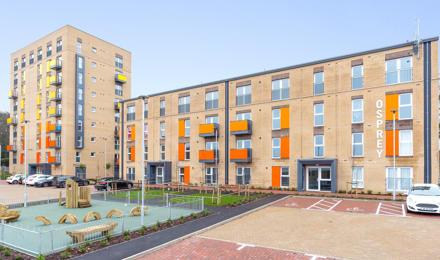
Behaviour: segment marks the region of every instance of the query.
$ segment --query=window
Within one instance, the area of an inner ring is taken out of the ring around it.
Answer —
[[[82,73],[78,73],[77,75],[78,77],[78,84],[82,85],[83,83],[83,77]]]
[[[79,53],[81,53],[82,49],[82,44],[80,40],[78,40],[77,43],[77,50],[75,50]]]
[[[95,157],[95,152],[91,152],[90,155],[91,157]]]
[[[52,45],[50,44],[51,45],[47,45],[47,57],[51,56],[52,52]]]
[[[161,100],[160,103],[160,116],[165,116],[165,100]]]
[[[272,101],[280,100],[284,99],[288,99],[290,94],[289,93],[289,80],[288,78],[286,79],[276,80],[272,81]]]
[[[76,162],[79,163],[80,161],[80,152],[76,152]]]
[[[281,116],[280,109],[273,109],[272,112],[272,130],[279,130],[281,127]]]
[[[363,133],[353,133],[352,136],[352,156],[355,157],[362,157],[363,155]]]
[[[357,66],[353,66],[352,69],[352,90],[358,89],[362,89],[363,87],[363,65],[359,65]]]
[[[237,116],[237,120],[241,121],[242,120],[251,120],[251,112],[245,112],[243,113],[237,113],[236,118]]]
[[[147,161],[148,159],[148,146],[144,146],[144,160]]]
[[[37,54],[37,59],[38,61],[42,60],[42,49],[40,49],[42,48],[38,49]]]
[[[319,95],[324,93],[324,72],[317,72],[319,73],[314,73],[314,95]]]
[[[206,93],[205,108],[207,110],[214,109],[218,108],[218,91],[212,91],[214,92],[210,92]]]
[[[353,167],[352,170],[352,188],[364,188],[363,167]]]
[[[91,137],[91,142],[95,142],[96,141],[96,137]]]
[[[24,55],[21,60],[21,67],[24,68],[26,64],[26,58]]]
[[[95,68],[96,67],[96,63],[95,62],[91,62],[92,69],[93,68]]]
[[[166,145],[162,144],[160,146],[160,156],[162,161],[165,160],[165,146]]]
[[[185,160],[190,160],[190,143],[185,143]]]
[[[179,181],[180,183],[184,183],[184,167],[180,167],[179,170]]]
[[[132,126],[127,126],[127,140],[131,141],[132,137],[131,139],[132,133],[131,129],[132,131]]]
[[[412,185],[413,173],[413,168],[411,167],[395,167],[396,171],[394,171],[394,167],[387,167],[386,170],[386,190],[390,192],[394,190],[394,186],[396,191],[402,192],[409,191]]]
[[[91,110],[91,112],[96,112],[96,107],[92,107]]]
[[[34,54],[32,51],[30,54],[29,63],[30,65],[34,63]]]
[[[362,123],[363,121],[363,99],[356,99],[352,100],[352,123]]]
[[[131,121],[135,120],[135,107],[133,104],[132,106],[128,106],[127,109],[127,121]]]
[[[76,146],[78,147],[82,147],[83,145],[83,141],[82,136],[78,136],[76,142]]]
[[[92,77],[91,80],[94,84],[96,81],[96,77]]]
[[[186,97],[181,97],[179,98],[178,113],[180,114],[185,113],[189,113],[190,111],[190,96],[184,96]]]
[[[56,46],[56,51],[58,52],[62,51],[62,40],[61,39],[57,41]]]
[[[208,184],[216,184],[217,182],[217,175],[218,169],[215,167],[208,167],[206,168],[205,183]]]
[[[289,172],[289,168],[287,167],[281,167],[281,187],[289,187],[290,177]]]
[[[412,93],[406,93],[404,94],[400,94],[399,97],[399,109],[398,111],[399,115],[399,119],[412,119]]]
[[[237,140],[237,149],[251,149],[251,139],[243,139],[241,140]]]
[[[148,137],[148,125],[146,122],[144,125],[144,139],[145,141]]]
[[[207,124],[218,123],[218,116],[209,116],[205,118],[205,123]]]
[[[148,118],[148,109],[149,111],[148,103],[145,103],[144,106],[144,118]],[[122,94],[122,89],[121,91],[121,96]]]
[[[190,120],[188,119],[186,120],[184,120],[185,132],[185,137],[189,137],[190,135]]]
[[[314,126],[323,126],[324,124],[324,104],[322,103],[318,103],[320,104],[314,104]]]
[[[161,138],[165,138],[165,122],[160,122],[160,136]]]
[[[92,47],[92,53],[96,53],[97,51],[98,50],[94,47]]]
[[[314,157],[323,157],[324,155],[324,136],[322,135],[315,135],[314,138]]]
[[[117,124],[120,120],[120,114],[121,113],[117,112],[115,114],[115,122],[117,122]]]
[[[96,97],[96,92],[91,92],[91,96],[93,97]],[[78,88],[78,90],[79,90],[79,89]],[[81,91],[82,93],[82,90]],[[82,96],[82,95],[81,94],[81,96]]]
[[[95,127],[96,125],[96,123],[95,122],[91,122],[91,127]]]
[[[78,120],[77,125],[77,131],[82,131],[82,121],[80,120]]]
[[[248,185],[250,184],[251,172],[251,168],[249,167],[237,167],[236,178],[236,184],[239,185]]]
[[[400,130],[399,133],[399,156],[412,156],[413,154],[413,137],[412,135],[413,131],[411,130]]]
[[[281,145],[280,138],[272,138],[272,158],[277,159],[281,158],[280,157],[281,149]]]
[[[130,181],[134,181],[135,179],[135,167],[127,167],[127,170],[126,179]]]
[[[412,81],[412,57],[405,57],[403,58],[395,59],[386,61],[386,84],[388,85],[392,84],[408,82]]]
[[[236,104],[237,106],[251,104],[251,85],[249,85],[247,86],[237,87],[236,92]]]
[[[217,150],[218,148],[218,142],[211,142],[207,141],[205,145],[205,149],[208,150]]]
[[[164,177],[163,171],[164,173],[164,167],[157,167],[156,170],[156,184],[163,184],[164,180],[163,181]]]
[[[115,56],[115,66],[122,69],[123,67],[123,58],[120,56]]]
[[[114,146],[115,150],[119,150],[120,148],[120,141],[116,139],[115,138]]]
[[[131,157],[132,154],[131,153],[132,150],[131,147],[127,147],[127,160],[130,161],[132,160]]]

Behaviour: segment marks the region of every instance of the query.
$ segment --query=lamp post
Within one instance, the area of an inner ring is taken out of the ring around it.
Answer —
[[[391,111],[393,114],[393,200],[397,199],[396,198],[396,179],[397,175],[396,168],[396,152],[395,135],[395,118],[396,112],[399,110],[391,110]]]
[[[142,188],[141,217],[141,225],[144,226],[144,210],[145,190],[145,101],[146,100],[142,99],[142,108],[144,111],[144,113],[142,115],[142,141],[143,145],[142,150]]]
[[[27,171],[27,148],[26,137],[27,127],[26,127],[29,120],[24,120],[25,125],[24,126],[24,157],[25,173],[24,190],[24,207],[27,207]]]

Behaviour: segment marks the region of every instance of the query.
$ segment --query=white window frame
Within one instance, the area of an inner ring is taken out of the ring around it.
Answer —
[[[148,138],[148,123],[145,123],[144,126],[144,140],[147,140]]]
[[[184,169],[185,169],[184,167],[180,167],[179,170],[179,181],[180,183],[184,183]]]
[[[214,141],[207,141],[205,145],[205,149],[208,150],[217,150],[218,148],[218,142]]]
[[[359,78],[363,79],[364,74],[363,69],[363,64],[360,65],[352,66],[352,71],[351,75],[352,79],[352,90],[362,89],[363,87],[363,81],[362,79],[362,83],[361,87],[357,88],[354,88],[354,81],[355,79],[359,79]],[[355,68],[359,68],[360,66],[361,71],[361,75],[359,76],[355,76],[354,73]]]
[[[324,135],[315,135],[314,138],[314,157],[317,158],[321,158],[325,156],[325,139]],[[318,148],[319,147],[323,147],[323,154],[321,155],[317,155],[316,152],[316,148]],[[322,136],[322,144],[317,144],[317,137],[320,137],[318,136]]]
[[[272,101],[282,100],[289,99],[290,97],[290,78],[284,78],[286,79],[273,80],[272,83],[272,91],[271,93],[272,97]],[[274,99],[273,91],[279,91],[279,99]],[[283,89],[288,89],[288,95],[287,97],[283,97]],[[275,83],[278,82],[279,82],[279,88],[274,89],[275,87]],[[288,82],[287,83],[287,84],[284,83]],[[285,86],[286,85],[288,86]]]
[[[399,94],[399,120],[408,119],[412,119],[413,117],[413,108],[412,110],[413,104],[413,97],[412,93],[405,93],[403,94]],[[402,117],[401,113],[400,112],[403,107],[410,107],[411,109],[410,108],[411,113],[410,117]],[[404,95],[409,95],[410,97],[410,103],[408,104],[401,104],[401,97]]]
[[[236,106],[238,106],[247,105],[252,103],[251,99],[248,104],[246,101],[246,96],[249,94],[252,100],[252,94],[251,85],[247,85],[245,86],[241,86],[236,88]],[[239,101],[240,99],[240,103]]]
[[[185,156],[184,160],[190,160],[190,143],[188,142],[184,144],[184,156]]]
[[[238,113],[237,112],[236,117],[238,121],[247,120],[252,120],[252,113],[250,112],[244,112],[242,113]]]
[[[313,91],[313,95],[321,95],[325,93],[325,89],[324,76],[325,76],[324,72],[316,72],[315,74],[314,72],[314,76]],[[323,84],[323,92],[321,93],[316,93],[316,85],[318,85],[319,84]],[[317,82],[317,75],[319,75],[322,74],[322,81]]]
[[[315,128],[317,126],[324,126],[324,103],[316,103],[318,104],[314,104],[314,124]],[[322,117],[322,124],[318,124],[316,119],[318,118],[316,117]],[[319,112],[316,112],[318,106],[322,106],[322,112],[318,113]]]
[[[397,177],[396,184],[396,192],[404,192],[409,191],[412,185],[413,181],[413,167],[396,167],[397,174],[396,179]],[[409,189],[407,190],[402,188],[401,170],[403,169],[410,169],[410,178]],[[389,181],[394,182],[394,180],[391,175],[392,170],[393,172],[394,167],[386,167],[386,184],[385,182],[387,192],[392,192],[394,189],[394,183],[391,183],[391,188],[388,188]]]
[[[189,137],[190,135],[190,121],[191,120],[188,119],[184,120],[184,131],[185,137]]]
[[[399,156],[413,156],[413,130],[399,130]],[[406,153],[403,153],[401,149],[403,148],[401,147],[407,144],[411,145],[410,146],[410,152]],[[411,140],[404,140],[404,138],[402,138],[402,133],[410,133],[411,138],[409,139]]]
[[[364,119],[363,112],[363,99],[353,99],[352,102],[352,123],[363,123]],[[361,115],[361,119],[359,121],[355,121],[355,113],[360,113]],[[360,102],[361,108],[355,108],[355,104],[356,102]]]
[[[352,133],[352,157],[363,157],[364,155],[364,134],[362,133]],[[362,153],[359,155],[355,155],[354,153],[356,144],[357,146],[361,145],[362,147]],[[355,140],[355,135],[360,135],[361,137],[361,141],[360,143],[356,143]]]
[[[412,56],[406,56],[408,57],[403,57],[395,59],[393,59],[385,61],[385,83],[386,85],[390,85],[402,83],[412,82],[413,80],[413,74],[412,76],[413,70],[413,63]],[[411,70],[411,79],[408,81],[401,81],[400,74],[401,70]],[[397,82],[387,84],[387,79],[386,77],[388,73],[392,73],[390,72],[396,72],[397,74]],[[410,69],[402,69],[401,63],[403,59],[407,59],[405,58],[409,58],[411,64]],[[388,71],[388,62],[392,62],[390,61],[396,61],[396,70],[392,71]]]
[[[161,156],[160,160],[163,161],[166,159],[166,149],[165,144],[160,144],[160,156]]]
[[[277,130],[281,129],[281,110],[279,109],[272,109],[272,130]]]
[[[280,167],[280,187],[284,188],[288,188],[290,184],[290,171],[289,167]],[[283,178],[287,178],[288,179],[288,183],[289,183],[287,186],[283,185]],[[287,169],[287,175],[283,174],[283,170]]]
[[[216,185],[215,184],[217,183],[218,169],[217,167],[206,167],[205,174],[205,180],[206,184]],[[207,178],[207,176],[211,176],[211,181],[210,183],[206,182]]]
[[[219,95],[218,91],[212,91],[205,94],[205,109],[208,110],[217,109],[219,104],[218,103],[219,99]],[[211,102],[211,107],[208,108],[208,102]],[[217,100],[217,103],[215,104],[214,100]]]
[[[272,159],[280,159],[281,157],[281,138],[272,138]],[[274,154],[274,150],[275,152],[276,150],[280,151],[278,152],[279,156],[277,158]],[[278,140],[278,145],[275,144],[275,140]]]
[[[252,148],[252,144],[251,139],[241,139],[236,141],[236,145],[237,149],[250,149]]]
[[[165,122],[160,122],[160,136],[161,138],[165,138]]]
[[[205,118],[205,123],[207,124],[218,123],[218,116],[209,116]]]
[[[352,167],[352,188],[364,188],[364,167],[359,166],[356,166]],[[360,176],[355,174],[357,169],[361,171],[356,173],[360,173]],[[356,183],[357,181],[357,185]]]
[[[251,176],[252,172],[251,167],[237,167],[236,170],[236,185],[250,185],[251,183]],[[246,169],[249,169],[249,179],[247,184],[246,182],[246,175],[245,173]],[[241,176],[242,180],[242,183],[239,183],[237,182],[238,176]],[[240,174],[238,173],[241,172]]]

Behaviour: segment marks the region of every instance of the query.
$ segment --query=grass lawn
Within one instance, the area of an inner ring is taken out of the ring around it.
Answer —
[[[236,194],[230,195],[226,194],[222,194],[221,203],[217,205],[217,201],[216,198],[217,194],[214,194],[214,200],[212,200],[212,194],[196,193],[185,197],[171,198],[170,201],[172,203],[180,203],[184,202],[189,203],[195,197],[199,197],[204,196],[204,204],[205,206],[223,206],[230,205],[235,203],[239,203],[247,199],[248,198],[244,196],[244,193],[241,193],[241,197]],[[263,197],[266,195],[264,194],[252,194],[248,197],[251,199],[255,199],[258,198]]]
[[[150,190],[145,192],[145,197],[144,197],[146,200],[149,199],[157,198],[163,196],[166,191],[164,192],[161,190]],[[142,189],[137,189],[139,190],[134,190],[130,191],[130,199],[137,199],[139,193],[139,198],[141,198],[142,191],[140,190]],[[119,193],[108,195],[109,197],[120,198],[127,198],[127,192],[119,192]],[[183,193],[184,192],[180,192],[170,191],[170,195],[178,195]]]

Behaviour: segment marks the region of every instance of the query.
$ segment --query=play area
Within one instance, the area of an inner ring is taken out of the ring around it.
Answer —
[[[7,246],[32,255],[47,254],[64,249],[75,244],[89,241],[102,239],[108,235],[120,234],[125,231],[141,229],[141,207],[136,203],[130,203],[125,200],[97,200],[91,199],[89,187],[78,187],[76,183],[70,181],[66,186],[66,195],[65,199],[60,198],[57,203],[46,204],[11,210],[4,205],[0,205],[0,219],[4,220],[5,224],[0,225],[0,242]],[[159,221],[163,222],[170,218],[174,219],[201,211],[201,208],[188,207],[174,203],[168,206],[149,205],[147,200],[145,204],[144,217],[144,226],[152,226]]]

